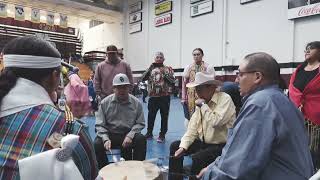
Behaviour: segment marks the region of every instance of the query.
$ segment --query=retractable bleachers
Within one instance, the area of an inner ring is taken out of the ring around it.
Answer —
[[[16,37],[24,36],[28,35],[41,34],[47,36],[51,42],[55,43],[56,47],[62,55],[62,58],[68,58],[72,54],[81,54],[82,44],[77,36],[68,32],[69,28],[61,28],[57,26],[49,26],[43,23],[33,23],[29,21],[17,21],[10,18],[0,18],[0,50],[12,39]],[[36,29],[37,28],[47,29],[49,31]],[[50,30],[60,31],[58,32],[51,32]]]

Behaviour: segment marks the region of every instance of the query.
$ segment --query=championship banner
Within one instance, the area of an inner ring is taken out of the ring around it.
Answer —
[[[65,28],[68,27],[68,20],[66,15],[60,14],[60,26]]]
[[[7,17],[7,4],[0,3],[0,17]]]
[[[25,16],[24,7],[22,6],[16,5],[15,8],[15,19],[18,20],[23,20],[21,21],[25,20]]]
[[[155,15],[157,16],[164,13],[168,12],[172,10],[172,1],[166,1],[166,2],[159,4],[158,3],[155,7]]]
[[[50,25],[54,25],[54,13],[52,12],[47,12],[47,19],[46,17],[47,21],[47,24]]]
[[[32,9],[31,12],[31,21],[35,23],[40,23],[40,10],[38,9]]]

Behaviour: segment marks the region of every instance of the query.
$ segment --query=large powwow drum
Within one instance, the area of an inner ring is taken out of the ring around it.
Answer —
[[[160,169],[155,165],[151,163],[140,161],[121,161],[119,162],[113,163],[106,166],[99,171],[99,176],[100,176],[105,180],[164,180],[161,176]]]

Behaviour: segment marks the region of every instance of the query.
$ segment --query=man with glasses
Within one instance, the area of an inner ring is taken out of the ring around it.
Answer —
[[[141,78],[142,81],[148,81],[148,91],[149,95],[148,106],[148,125],[147,129],[146,138],[151,139],[153,136],[153,131],[156,114],[160,108],[161,120],[161,129],[157,140],[159,143],[163,143],[165,139],[165,135],[168,129],[168,121],[170,102],[170,94],[172,93],[172,89],[175,82],[174,74],[172,68],[163,64],[164,60],[165,60],[164,56],[162,52],[156,52],[154,62],[150,66],[143,74]]]
[[[113,89],[112,82],[115,75],[121,73],[126,74],[129,79],[131,86],[133,83],[133,77],[131,69],[129,64],[126,62],[120,59],[118,55],[118,50],[116,46],[112,45],[111,45],[107,47],[107,55],[106,60],[98,64],[95,71],[94,80],[94,86],[97,95],[98,101],[102,100],[103,98],[113,93]]]
[[[294,180],[309,179],[313,173],[313,165],[309,148],[308,147],[308,140],[304,125],[304,120],[302,114],[286,96],[282,92],[278,86],[280,75],[280,69],[278,64],[274,58],[267,53],[257,52],[246,56],[239,66],[239,71],[237,79],[239,83],[241,96],[243,96],[243,105],[235,123],[233,129],[229,129],[227,142],[220,157],[201,171],[198,177],[204,180],[238,180],[242,179],[251,180]]]
[[[235,107],[231,98],[227,93],[215,91],[217,87],[223,83],[215,79],[215,75],[202,72],[198,72],[195,76],[195,81],[187,84],[187,88],[194,88],[199,98],[195,101],[196,107],[195,111],[190,119],[190,121],[186,132],[180,141],[176,141],[171,144],[170,150],[169,171],[169,180],[182,180],[184,176],[180,176],[183,172],[183,156],[190,154],[192,159],[191,174],[194,176],[199,173],[201,169],[205,167],[215,160],[221,153],[221,151],[226,142],[227,136],[227,130],[232,127],[236,115]]]

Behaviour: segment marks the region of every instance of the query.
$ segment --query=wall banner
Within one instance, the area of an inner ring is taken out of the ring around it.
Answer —
[[[132,4],[129,6],[129,13],[132,13],[142,10],[142,1],[139,1],[139,2]]]
[[[31,21],[35,23],[40,23],[40,10],[38,9],[32,9],[31,12]]]
[[[320,1],[318,0],[312,0],[308,1],[302,0],[288,0],[288,19],[293,19],[303,17],[311,16],[315,15],[320,14]]]
[[[68,16],[66,15],[60,14],[60,26],[65,28],[68,27]]]
[[[47,24],[50,25],[54,25],[54,13],[52,12],[47,12],[47,19],[46,17],[47,21]]]
[[[172,10],[172,1],[166,1],[166,2],[159,4],[158,3],[155,7],[155,15],[159,15],[164,13],[169,12]]]
[[[245,4],[251,2],[256,1],[258,0],[240,0],[240,4]]]
[[[142,23],[141,22],[139,23],[133,24],[129,26],[129,33],[131,34],[142,31]]]
[[[141,21],[142,19],[142,12],[138,12],[138,13],[131,14],[129,17],[129,24],[130,24]]]
[[[156,1],[153,3],[157,4],[165,1],[167,0],[155,0]]]
[[[190,1],[191,4],[202,1],[204,0],[190,0]]]
[[[172,13],[169,13],[161,16],[157,16],[155,19],[155,26],[157,27],[168,24],[172,23]]]
[[[0,17],[7,17],[7,4],[1,3],[0,4]]]
[[[24,7],[19,5],[16,5],[15,8],[15,19],[18,20],[23,20],[21,21],[25,20],[25,16]]]
[[[212,0],[208,0],[210,1],[201,2],[197,4],[193,4],[190,8],[190,15],[191,17],[195,17],[201,15],[213,12],[213,4],[214,4]]]

